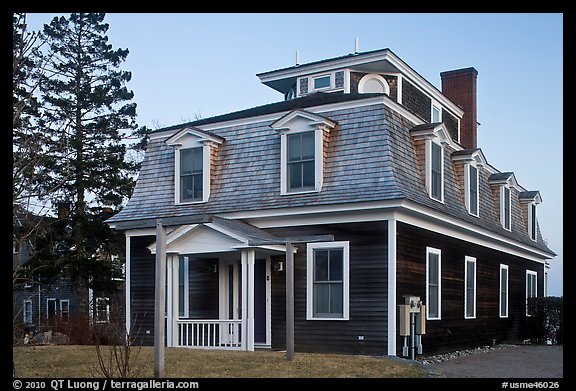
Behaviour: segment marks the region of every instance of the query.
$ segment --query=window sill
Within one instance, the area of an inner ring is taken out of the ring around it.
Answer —
[[[199,200],[197,201],[190,201],[180,202],[176,202],[175,205],[188,205],[199,204],[206,203],[209,201]]]
[[[311,194],[316,193],[320,193],[320,190],[312,189],[310,190],[294,191],[284,192],[286,193],[281,193],[282,196],[299,195]]]
[[[347,321],[350,319],[348,318],[319,318],[316,317],[312,318],[308,318],[305,320],[310,321]]]

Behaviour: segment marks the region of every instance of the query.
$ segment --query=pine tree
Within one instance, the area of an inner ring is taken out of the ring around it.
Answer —
[[[111,253],[101,249],[115,246],[114,232],[102,221],[102,207],[118,207],[131,195],[137,163],[126,160],[127,144],[126,139],[137,132],[136,115],[136,103],[132,102],[134,94],[125,87],[131,78],[131,72],[119,69],[128,54],[128,49],[113,49],[106,34],[109,27],[104,21],[105,14],[99,13],[86,14],[76,13],[67,17],[57,17],[44,27],[43,33],[48,45],[46,72],[41,84],[43,117],[47,125],[45,132],[49,138],[45,146],[53,152],[45,166],[44,185],[48,189],[60,184],[52,195],[53,204],[64,201],[70,203],[70,230],[61,239],[58,256],[64,263],[69,277],[93,288],[106,288],[98,285],[98,281],[104,283],[111,280],[101,269],[102,264],[97,262],[95,253]]]

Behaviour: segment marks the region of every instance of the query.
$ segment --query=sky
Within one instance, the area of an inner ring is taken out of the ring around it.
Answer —
[[[294,65],[297,50],[301,64],[353,53],[356,37],[360,52],[388,48],[441,91],[440,72],[473,66],[477,71],[478,144],[490,165],[503,172],[512,171],[521,186],[528,190],[539,190],[543,201],[538,207],[538,220],[544,238],[557,256],[551,260],[548,288],[549,296],[563,296],[563,13],[449,13],[443,14],[419,13],[309,13],[202,14],[186,13],[108,13],[104,21],[110,25],[107,35],[113,48],[129,49],[129,55],[120,68],[133,72],[127,87],[135,93],[138,125],[155,129],[284,100],[280,93],[260,83],[256,74]],[[56,16],[68,14],[28,14],[29,29],[36,30]]]

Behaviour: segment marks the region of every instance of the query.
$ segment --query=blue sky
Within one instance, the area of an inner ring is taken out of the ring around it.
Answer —
[[[130,53],[121,68],[132,72],[133,78],[128,87],[134,91],[139,124],[154,128],[173,125],[192,120],[198,115],[204,118],[282,100],[281,94],[261,84],[255,74],[294,65],[297,49],[302,63],[345,55],[354,51],[354,40],[358,38],[360,51],[388,48],[440,90],[440,72],[474,66],[478,71],[478,144],[490,164],[503,172],[512,170],[521,186],[529,190],[539,190],[543,199],[538,208],[539,225],[550,248],[559,255],[551,261],[548,294],[555,296],[563,295],[563,14],[555,13],[385,14],[381,13],[233,14],[109,13],[105,20],[110,26],[108,37],[114,48],[128,48]],[[39,29],[43,23],[48,23],[55,14],[28,14],[30,29]]]

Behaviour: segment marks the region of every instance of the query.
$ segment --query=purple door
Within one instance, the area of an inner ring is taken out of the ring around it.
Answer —
[[[266,343],[266,261],[262,259],[263,260],[256,260],[254,267],[254,317],[255,321],[254,330],[254,343]]]

